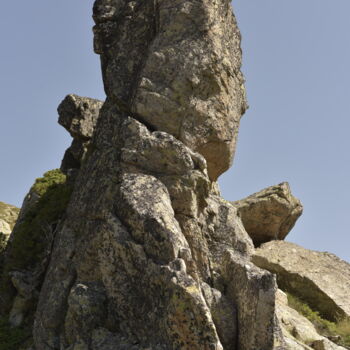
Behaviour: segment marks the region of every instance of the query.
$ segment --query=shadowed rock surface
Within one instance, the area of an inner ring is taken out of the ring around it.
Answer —
[[[263,243],[273,240],[283,240],[291,230],[302,213],[303,209],[302,205],[298,199],[293,196],[288,183],[282,183],[276,186],[272,186],[238,201],[231,202],[237,209],[246,230],[252,239],[256,247]]]
[[[253,259],[254,263],[264,269],[277,274],[278,283],[279,287],[300,297],[316,310],[320,311],[323,316],[331,320],[350,316],[350,300],[349,296],[350,280],[350,264],[329,253],[325,253],[308,250],[292,243],[281,241],[274,241],[262,245],[256,252]]]

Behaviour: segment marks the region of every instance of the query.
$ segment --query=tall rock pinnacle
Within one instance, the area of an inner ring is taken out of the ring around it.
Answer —
[[[235,149],[240,119],[247,107],[245,97],[244,80],[240,71],[241,63],[240,35],[229,0],[211,0],[191,1],[166,0],[158,1],[150,0],[141,2],[120,0],[97,0],[94,6],[95,32],[95,50],[101,57],[104,84],[107,95],[120,109],[142,121],[155,130],[164,131],[174,136],[194,151],[203,155],[207,161],[209,177],[214,180],[231,166]]]
[[[255,266],[251,260],[255,247],[243,225],[236,207],[220,197],[216,183],[217,177],[229,168],[233,160],[240,119],[247,107],[241,67],[240,35],[229,0],[96,0],[94,7],[94,46],[101,59],[103,78],[107,98],[103,105],[100,101],[69,94],[59,106],[60,122],[75,139],[63,158],[61,169],[67,176],[68,182],[58,184],[71,196],[63,214],[55,215],[48,240],[41,240],[37,248],[45,259],[33,258],[25,271],[12,272],[11,288],[7,288],[6,303],[14,324],[20,324],[31,309],[35,311],[33,331],[35,350],[223,350],[257,350],[284,349],[282,334],[275,314],[275,295],[277,287],[274,275]],[[7,254],[13,258],[15,249],[10,247]],[[40,215],[36,222],[40,228],[43,219]],[[40,205],[48,194],[41,194]],[[63,178],[55,171],[49,174]],[[55,186],[55,197],[60,187]]]

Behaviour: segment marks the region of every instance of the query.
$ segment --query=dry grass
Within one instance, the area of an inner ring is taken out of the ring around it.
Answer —
[[[311,309],[305,302],[287,292],[289,306],[293,308],[313,323],[317,331],[322,335],[326,337],[335,336],[340,336],[341,338],[339,345],[350,347],[350,318],[342,319],[335,323],[322,318],[317,311]]]

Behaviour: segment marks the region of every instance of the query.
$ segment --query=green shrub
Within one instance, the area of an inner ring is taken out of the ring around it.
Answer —
[[[53,170],[47,171],[41,178],[37,178],[33,186],[32,185],[31,191],[37,192],[36,193],[41,196],[44,195],[51,186],[59,184],[62,184],[66,182],[66,177],[59,169],[55,169]]]
[[[37,204],[27,212],[23,221],[16,230],[11,246],[11,269],[27,269],[33,266],[42,259],[42,256],[50,240],[50,235],[59,221],[62,217],[65,211],[69,201],[71,193],[71,188],[65,183],[66,177],[58,170],[52,170],[44,174],[43,178],[37,179],[32,189],[41,196]]]
[[[30,191],[36,191],[41,196],[37,203],[31,208],[27,212],[21,223],[17,225],[12,241],[9,247],[9,253],[3,265],[0,289],[1,313],[7,312],[9,307],[11,307],[11,301],[14,295],[15,291],[10,280],[9,272],[16,270],[31,270],[43,260],[51,247],[54,232],[60,220],[63,216],[66,210],[71,194],[71,187],[65,183],[66,177],[58,170],[53,170],[45,173],[43,177],[36,180]]]
[[[326,337],[335,336],[340,336],[341,340],[339,344],[345,346],[350,346],[350,319],[346,318],[342,319],[335,323],[328,320],[323,319],[317,311],[311,309],[309,305],[300,299],[293,295],[287,292],[289,306],[296,310],[310,321],[312,322],[319,334],[320,334]]]
[[[17,327],[15,328],[10,326],[8,322],[5,318],[1,317],[0,320],[0,350],[17,350],[21,349],[21,346],[26,345],[30,346],[31,342],[31,332],[29,327]]]

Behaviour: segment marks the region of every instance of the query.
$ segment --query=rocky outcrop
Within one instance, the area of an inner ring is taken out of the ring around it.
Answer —
[[[264,243],[273,240],[283,240],[291,230],[302,213],[303,208],[299,200],[293,196],[288,183],[282,183],[276,186],[272,186],[238,201],[232,202],[232,205],[236,207],[246,230],[252,239],[256,247]]]
[[[103,106],[97,101],[71,95],[59,106],[60,122],[75,138],[63,161],[62,168],[74,188],[68,205],[56,228],[49,262],[36,308],[33,332],[36,349],[91,349],[96,350],[119,349],[229,349],[254,350],[283,349],[284,342],[275,312],[276,281],[273,275],[256,267],[251,261],[254,246],[240,219],[236,208],[219,196],[214,181],[232,163],[240,118],[246,107],[241,66],[240,36],[229,1],[145,1],[97,0],[94,6],[95,32],[95,49],[100,55],[107,99]]]
[[[287,184],[274,187],[243,201],[231,204],[220,197],[215,180],[232,164],[240,119],[247,107],[241,67],[240,35],[229,0],[164,0],[160,1],[96,0],[94,7],[95,50],[101,57],[104,84],[107,97],[104,102],[69,94],[58,108],[59,122],[73,137],[72,145],[66,152],[60,168],[68,177],[56,184],[44,177],[36,188],[42,189],[30,204],[21,224],[14,231],[3,280],[8,289],[1,299],[14,326],[34,318],[33,335],[36,350],[110,350],[114,349],[155,350],[283,350],[287,348],[276,312],[277,281],[273,274],[256,266],[252,260],[254,245],[247,229],[254,239],[283,238],[301,212],[300,203],[291,196]],[[259,221],[260,232],[248,223],[252,217]],[[62,173],[52,172],[49,178],[58,176],[62,180]],[[29,254],[26,248],[35,247]]]
[[[308,250],[292,243],[281,241],[274,241],[262,245],[256,252],[253,259],[254,263],[264,269],[277,274],[278,285],[283,290],[288,291],[304,300],[311,306],[327,319],[334,320],[345,317],[350,317],[350,301],[349,297],[350,279],[350,264],[329,253],[324,253]]]
[[[84,162],[76,180],[74,192],[66,213],[66,220],[59,231],[51,261],[41,292],[34,329],[35,340],[38,348],[63,346],[67,348],[84,344],[110,344],[109,346],[141,349],[147,346],[156,349],[210,349],[234,348],[241,349],[272,348],[281,339],[274,311],[275,281],[272,275],[257,268],[249,261],[254,247],[239,218],[235,208],[211,192],[211,183],[207,175],[205,159],[165,132],[151,131],[140,122],[123,114],[107,102],[104,107],[108,113],[101,115],[102,130],[97,129],[94,151]],[[107,132],[113,132],[116,136],[105,138]],[[93,337],[99,333],[99,342]]]
[[[74,179],[87,153],[94,130],[99,116],[100,110],[103,104],[101,101],[89,98],[80,97],[76,95],[70,94],[62,101],[58,108],[59,118],[58,122],[68,131],[73,138],[72,144],[65,152],[61,165],[61,171],[68,176],[69,180]]]
[[[210,180],[214,180],[231,166],[234,153],[240,119],[247,107],[245,96],[244,80],[240,71],[241,61],[240,34],[231,7],[230,1],[225,0],[177,1],[179,0],[147,1],[138,4],[128,1],[97,0],[94,6],[95,32],[95,51],[101,55],[102,69],[105,88],[108,97],[118,103],[118,107],[147,124],[150,128],[166,132],[174,136],[194,151],[204,156],[207,162]]]
[[[9,238],[12,231],[14,227],[20,210],[16,207],[2,202],[0,202],[0,274],[3,266],[3,262],[5,258],[5,253]]]
[[[19,213],[19,209],[15,206],[0,202],[0,233],[4,234],[5,235],[9,235],[11,232],[16,222]]]

